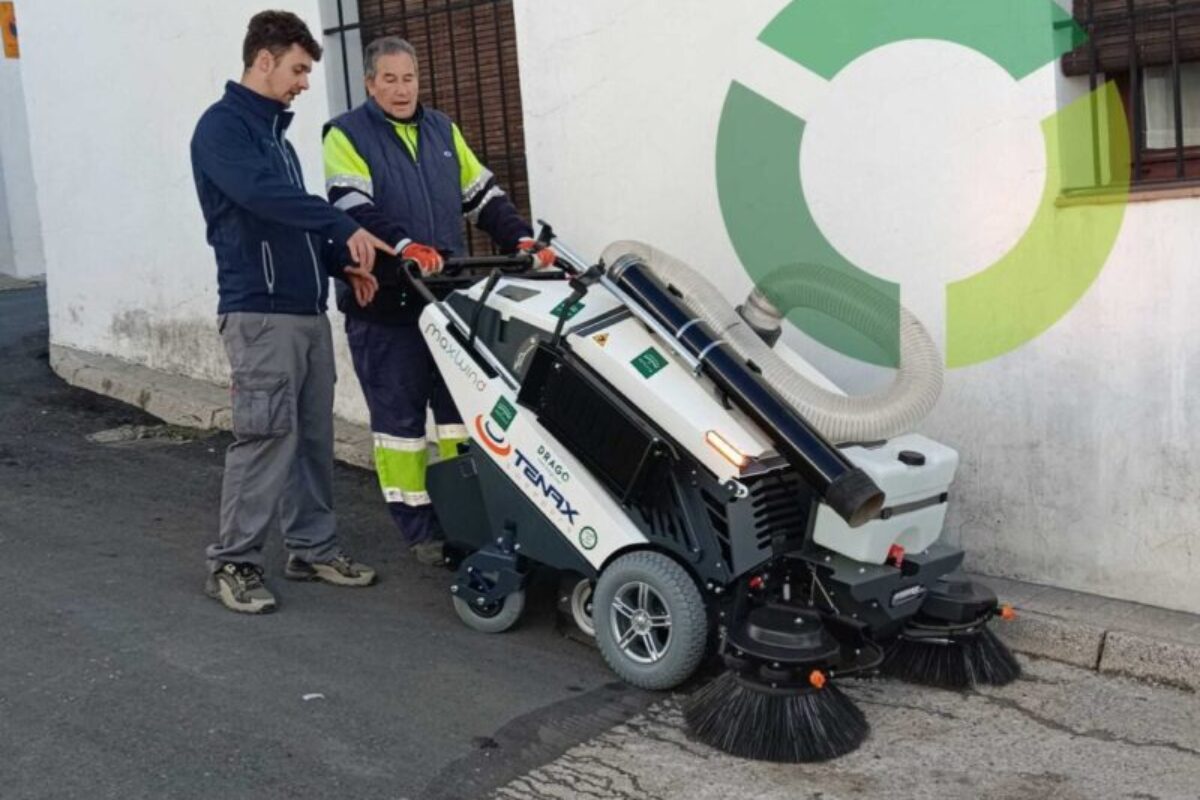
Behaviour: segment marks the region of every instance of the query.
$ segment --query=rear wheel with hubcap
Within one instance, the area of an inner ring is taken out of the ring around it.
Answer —
[[[691,676],[702,660],[708,635],[708,617],[703,599],[693,577],[678,563],[662,552],[638,551],[620,557],[600,574],[593,596],[592,616],[597,644],[610,668],[626,682],[643,689],[662,690],[673,688]]]

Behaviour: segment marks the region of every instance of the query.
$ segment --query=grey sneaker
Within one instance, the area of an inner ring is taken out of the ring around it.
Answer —
[[[430,566],[436,566],[443,565],[445,562],[443,543],[437,540],[430,540],[411,545],[409,549],[419,563]]]
[[[320,580],[334,585],[348,587],[363,587],[371,585],[377,579],[375,570],[363,564],[355,562],[348,556],[338,552],[333,558],[324,562],[306,562],[294,554],[289,555],[285,568],[285,577],[292,580],[305,581]]]
[[[205,591],[208,596],[218,600],[227,608],[236,612],[254,614],[268,613],[277,609],[276,597],[265,587],[261,568],[248,564],[225,563],[217,572],[210,574],[206,582]]]

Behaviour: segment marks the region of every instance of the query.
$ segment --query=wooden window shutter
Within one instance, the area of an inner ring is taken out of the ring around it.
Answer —
[[[1115,73],[1130,70],[1132,47],[1136,52],[1136,65],[1141,66],[1159,66],[1172,64],[1172,38],[1176,39],[1180,62],[1200,60],[1200,3],[1193,0],[1135,0],[1132,4],[1127,0],[1073,0],[1073,18],[1090,36],[1088,42],[1063,57],[1063,72],[1069,76],[1089,75],[1092,68],[1093,46],[1095,50],[1095,70],[1100,73]]]

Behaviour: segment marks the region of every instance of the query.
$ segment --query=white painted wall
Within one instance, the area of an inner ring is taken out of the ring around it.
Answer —
[[[205,108],[221,96],[225,81],[241,74],[241,43],[253,8],[238,0],[212,0],[172,5],[168,13],[154,0],[117,0],[104,4],[67,0],[56,4],[30,3],[21,6],[22,54],[33,156],[45,237],[51,340],[56,344],[110,355],[157,369],[227,383],[229,369],[215,327],[217,297],[215,260],[207,243],[190,167],[189,142],[196,121]],[[324,69],[313,74],[311,90],[293,104],[297,115],[288,135],[299,153],[309,190],[323,193],[319,130],[331,114]],[[365,416],[344,342],[340,342],[338,411],[361,422]],[[321,0],[293,0],[273,4],[301,15],[319,37]]]
[[[0,275],[15,275],[16,271],[12,237],[7,208],[7,198],[2,157],[0,159]]]
[[[715,133],[728,84],[735,77],[826,129],[796,157],[813,160],[813,206],[831,238],[876,269],[900,271],[906,300],[940,336],[942,282],[956,261],[921,258],[922,253],[985,260],[1020,235],[1045,164],[1028,137],[978,137],[1003,148],[988,150],[951,125],[924,128],[956,151],[956,170],[991,176],[976,192],[958,193],[959,182],[935,170],[929,186],[907,186],[904,173],[875,183],[835,146],[853,120],[853,104],[754,41],[784,0],[741,5],[668,0],[546,4],[516,3],[533,207],[582,253],[593,255],[614,238],[644,238],[701,266],[736,299],[750,288],[724,231],[715,189]],[[960,449],[963,461],[947,536],[967,547],[976,569],[1200,612],[1198,460],[1200,318],[1189,307],[1197,294],[1198,200],[1133,205],[1109,264],[1080,304],[1041,338],[997,360],[949,373],[942,401],[924,431]],[[235,0],[205,0],[164,8],[149,0],[22,5],[22,75],[48,273],[52,341],[211,381],[226,380],[227,366],[215,332],[216,272],[192,186],[187,144],[196,118],[240,69],[240,44],[250,9]],[[955,95],[954,108],[994,126],[1034,121],[1082,89],[1049,69],[1008,88],[968,53],[937,47],[922,55],[926,76],[938,76],[951,61],[979,81],[927,85]],[[291,132],[312,190],[320,192],[319,129],[341,94],[318,70]],[[846,362],[810,344],[809,354],[851,390],[878,384],[887,375]],[[843,142],[868,157],[871,142],[892,148],[883,164],[929,157],[900,134]],[[365,414],[341,341],[337,412],[358,422]],[[316,27],[333,25],[328,0],[282,2]],[[859,65],[884,76],[907,68],[899,49]],[[873,186],[866,225],[839,230],[839,226]],[[904,108],[922,100],[920,91],[873,125],[904,131]],[[943,228],[927,224],[936,213],[948,218]]]
[[[18,277],[41,276],[45,271],[36,189],[30,157],[29,134],[27,124],[25,94],[23,87],[21,60],[0,57],[0,168],[0,228],[0,273]],[[22,37],[24,28],[25,4],[21,4]]]
[[[971,51],[932,42],[893,44],[856,61],[828,84],[757,43],[756,36],[786,2],[697,5],[683,0],[552,5],[515,0],[533,212],[553,220],[560,235],[591,257],[616,238],[648,240],[703,269],[735,299],[750,287],[726,233],[717,199],[715,163],[717,125],[730,80],[737,79],[810,123],[798,158],[818,223],[843,254],[901,285],[904,299],[943,341],[944,283],[981,269],[1013,245],[1027,226],[1042,190],[1047,166],[1037,122],[1086,91],[1086,82],[1067,80],[1053,64],[1018,83]],[[1200,613],[1200,317],[1191,310],[1200,294],[1198,199],[1133,204],[1108,264],[1082,301],[1042,337],[994,361],[949,372],[941,402],[922,429],[960,450],[962,462],[946,538],[968,549],[969,566],[989,572]],[[889,375],[851,363],[808,340],[804,350],[851,392],[872,389]]]

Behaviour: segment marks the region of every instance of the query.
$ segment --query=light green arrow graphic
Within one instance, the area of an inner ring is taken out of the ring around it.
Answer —
[[[968,278],[946,285],[946,365],[959,367],[982,362],[1006,353],[1043,333],[1066,314],[1098,276],[1115,243],[1124,218],[1130,174],[1130,143],[1121,99],[1114,83],[1098,88],[1096,96],[1085,96],[1042,123],[1047,153],[1047,181],[1039,209],[1031,225],[1012,250],[988,268]],[[1112,202],[1090,205],[1060,205],[1063,188],[1080,183],[1078,178],[1091,172],[1093,144],[1103,152]],[[1108,141],[1092,143],[1092,103],[1103,111],[1099,130],[1107,133]]]

